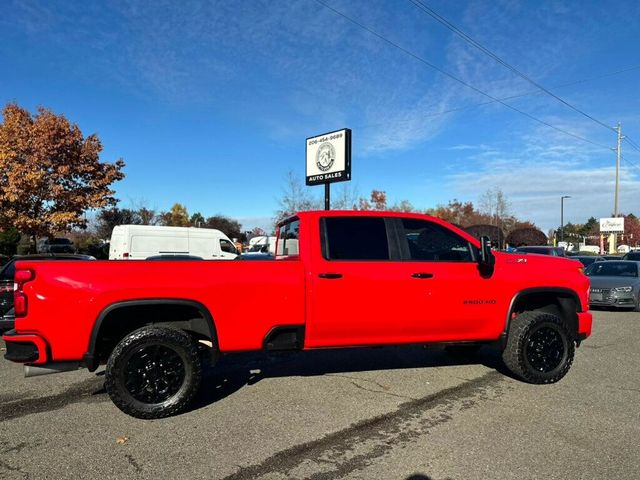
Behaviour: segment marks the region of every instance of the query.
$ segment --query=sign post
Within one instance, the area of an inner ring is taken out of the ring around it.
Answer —
[[[330,210],[330,184],[336,182],[351,181],[351,129],[343,129],[335,131],[312,137],[306,139],[306,186],[325,184],[325,210]]]

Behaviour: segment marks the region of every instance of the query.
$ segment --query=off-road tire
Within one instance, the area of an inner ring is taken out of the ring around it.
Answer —
[[[195,397],[199,389],[202,373],[201,360],[196,342],[188,333],[176,329],[151,326],[147,326],[134,331],[119,342],[109,357],[105,375],[105,387],[113,403],[121,410],[131,416],[144,419],[154,419],[168,417],[184,411]],[[131,383],[136,385],[145,381],[146,388],[137,389],[132,393]],[[169,385],[169,379],[172,383],[171,388],[167,387],[166,392],[158,393],[158,385]],[[139,399],[145,394],[157,398],[159,401]],[[149,376],[156,381],[148,380]]]
[[[575,352],[575,341],[561,317],[549,313],[538,311],[528,311],[522,313],[511,321],[506,347],[502,354],[504,363],[512,373],[526,382],[536,384],[544,384],[555,383],[565,376],[572,364]],[[546,339],[548,346],[544,347],[545,341],[537,342],[541,337]]]

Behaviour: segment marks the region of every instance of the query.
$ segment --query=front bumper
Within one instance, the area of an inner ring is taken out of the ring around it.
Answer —
[[[611,288],[595,288],[590,290],[589,302],[590,306],[595,307],[631,308],[635,308],[636,304],[636,297],[637,293],[633,291],[625,292],[621,292]]]
[[[4,334],[2,338],[6,345],[6,353],[3,357],[7,360],[19,363],[27,363],[33,365],[43,364],[47,362],[47,354],[48,346],[44,339],[34,334],[17,334],[13,329]]]

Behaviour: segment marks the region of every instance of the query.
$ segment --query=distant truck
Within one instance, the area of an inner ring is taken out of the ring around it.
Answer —
[[[453,351],[471,351],[486,343],[501,349],[504,363],[514,375],[532,384],[556,383],[570,370],[576,346],[591,334],[592,322],[588,300],[589,282],[579,261],[540,255],[492,252],[487,236],[479,240],[440,219],[418,214],[393,212],[321,211],[300,213],[279,224],[275,261],[61,262],[18,261],[14,278],[15,330],[5,333],[6,359],[26,364],[28,376],[85,367],[92,371],[106,363],[105,386],[111,399],[120,410],[139,418],[161,418],[185,410],[196,395],[203,376],[203,361],[215,362],[220,355],[232,352],[298,350],[401,344],[440,344]]]
[[[212,259],[227,260],[235,259],[238,255],[237,249],[232,241],[220,230],[185,227],[154,226],[142,225],[118,225],[113,228],[110,242],[109,255],[109,260],[142,260],[154,256],[188,255],[200,257],[206,260]]]
[[[276,241],[277,237],[273,236],[257,236],[250,239],[248,248],[244,254],[252,254],[267,253],[275,256],[276,246]]]

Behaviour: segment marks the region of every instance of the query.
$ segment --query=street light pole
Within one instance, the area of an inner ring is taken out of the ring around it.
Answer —
[[[565,195],[561,197],[561,218],[560,237],[560,241],[564,241],[564,230],[563,232],[564,227],[563,208],[563,203],[565,198],[571,198],[571,196]]]

